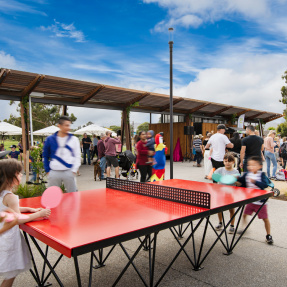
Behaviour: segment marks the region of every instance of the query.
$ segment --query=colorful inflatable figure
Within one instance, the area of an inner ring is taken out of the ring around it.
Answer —
[[[164,180],[165,172],[166,156],[165,154],[167,149],[165,145],[163,143],[163,137],[160,133],[155,136],[155,148],[154,163],[152,171],[152,175],[150,181],[152,182],[157,181]]]

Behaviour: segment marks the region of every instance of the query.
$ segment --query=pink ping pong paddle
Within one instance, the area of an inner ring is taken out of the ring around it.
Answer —
[[[22,220],[29,219],[29,216],[24,214],[16,214],[16,215],[12,213],[2,212],[1,211],[0,216],[4,218],[5,217],[4,221],[7,222],[11,222],[15,219],[15,215],[16,216],[18,220]]]
[[[62,199],[63,195],[61,188],[56,186],[52,186],[48,188],[47,188],[42,195],[41,199],[41,203],[45,208],[49,209],[57,207],[60,203]]]

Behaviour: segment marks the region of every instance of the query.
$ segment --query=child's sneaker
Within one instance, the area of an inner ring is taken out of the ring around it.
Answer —
[[[234,226],[230,226],[229,230],[229,234],[234,234],[235,230]]]
[[[266,242],[269,244],[273,244],[273,240],[271,235],[266,235]]]
[[[221,230],[223,226],[221,222],[214,228],[217,230]]]

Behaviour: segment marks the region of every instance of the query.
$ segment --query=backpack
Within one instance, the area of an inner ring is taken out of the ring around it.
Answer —
[[[287,178],[287,171],[283,169],[279,170],[276,174],[276,180],[285,181]]]
[[[287,144],[285,143],[283,143],[280,148],[279,151],[279,156],[283,158],[283,159],[287,159]]]

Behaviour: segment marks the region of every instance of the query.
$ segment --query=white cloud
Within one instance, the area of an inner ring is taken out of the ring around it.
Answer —
[[[32,6],[21,3],[20,1],[12,0],[6,1],[8,0],[0,0],[0,10],[2,13],[14,15],[15,17],[15,13],[25,13],[36,14],[40,14],[44,16],[48,16],[43,12],[38,10]]]
[[[9,54],[7,54],[3,51],[0,51],[0,67],[5,68],[15,69],[17,65],[16,66],[16,61],[14,57]]]
[[[41,29],[44,31],[51,31],[57,37],[61,37],[59,38],[65,37],[73,39],[77,42],[83,42],[85,41],[85,37],[82,31],[76,29],[73,23],[68,25],[57,21],[54,18],[54,24],[51,25],[47,27],[41,26]]]
[[[282,113],[284,108],[283,104],[279,102],[281,95],[280,90],[284,83],[281,78],[286,68],[287,55],[283,54],[278,54],[246,55],[237,53],[237,59],[231,55],[222,56],[215,60],[219,63],[224,63],[220,67],[203,69],[198,74],[195,80],[190,82],[186,87],[179,88],[176,95],[180,96],[221,103],[278,113]]]
[[[236,19],[242,19],[255,22],[263,29],[273,33],[280,31],[287,35],[286,20],[285,14],[287,1],[285,0],[234,0],[180,0],[143,0],[144,3],[155,3],[168,10],[167,18],[159,22],[155,27],[155,32],[164,31],[169,26],[181,26],[187,28],[196,28],[205,23],[213,23],[220,20],[228,20],[233,21]]]

